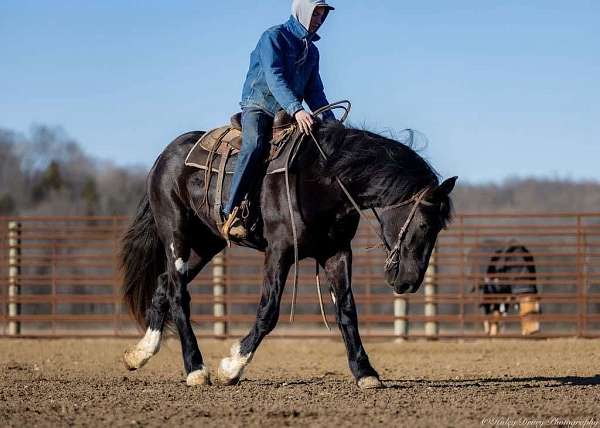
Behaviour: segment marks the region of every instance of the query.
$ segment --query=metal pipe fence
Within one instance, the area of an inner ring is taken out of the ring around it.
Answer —
[[[384,256],[380,250],[365,250],[378,240],[368,228],[362,226],[354,241],[353,286],[363,336],[396,338],[491,337],[529,338],[540,337],[600,337],[600,213],[519,214],[457,214],[449,229],[441,233],[423,285],[416,294],[394,295],[383,279]],[[119,241],[129,221],[123,217],[0,217],[0,335],[5,337],[130,336],[139,334],[120,298],[121,273],[118,268]],[[234,246],[214,259],[191,284],[192,316],[198,336],[227,337],[245,335],[253,321],[262,282],[263,254]],[[273,335],[311,337],[338,335],[326,330],[322,324],[314,281],[314,260],[304,260],[300,266],[299,291],[294,325],[287,322],[292,292],[288,287],[284,293],[280,322]],[[498,252],[516,243],[526,247],[532,260],[525,261],[509,257],[502,258],[502,269],[489,269],[499,267]],[[485,284],[510,284],[514,287],[535,286],[537,293],[482,293]],[[335,326],[333,306],[325,292],[327,320]],[[515,273],[511,267],[534,268],[535,274]],[[485,305],[503,309],[484,313]]]

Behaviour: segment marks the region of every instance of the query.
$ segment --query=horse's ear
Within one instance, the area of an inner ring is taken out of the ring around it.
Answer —
[[[441,184],[433,191],[433,195],[434,199],[436,199],[449,196],[456,184],[457,178],[459,177],[455,176],[445,180],[442,184]]]

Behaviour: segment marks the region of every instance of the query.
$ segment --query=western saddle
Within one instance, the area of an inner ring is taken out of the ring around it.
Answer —
[[[230,119],[230,124],[217,128],[206,133],[200,140],[202,148],[208,151],[212,151],[216,145],[218,145],[217,154],[222,154],[228,146],[233,150],[233,154],[239,152],[242,142],[242,113],[240,112],[233,115]],[[272,129],[272,141],[278,141],[282,134],[290,128],[295,122],[293,118],[284,110],[280,110],[274,117]]]
[[[185,165],[202,169],[206,172],[204,180],[205,186],[202,205],[209,205],[208,197],[210,185],[213,173],[217,173],[217,184],[212,213],[213,218],[220,227],[222,220],[221,216],[222,196],[226,164],[230,157],[239,153],[242,142],[242,113],[237,113],[231,117],[230,124],[213,129],[202,135],[193,147],[186,158]],[[275,115],[273,123],[270,154],[267,161],[271,161],[279,156],[290,134],[296,129],[294,120],[285,110],[281,110]],[[218,168],[215,168],[216,156],[220,157]]]
[[[273,139],[277,139],[279,135],[293,124],[294,124],[294,120],[285,110],[281,110],[276,113],[274,118],[273,125]],[[231,117],[230,122],[231,127],[237,130],[242,131],[242,113],[238,112]]]

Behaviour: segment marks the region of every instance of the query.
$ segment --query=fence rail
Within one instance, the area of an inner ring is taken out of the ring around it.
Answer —
[[[383,255],[380,250],[368,251],[364,249],[378,240],[368,228],[362,226],[354,241],[353,286],[363,335],[373,337],[531,337],[600,337],[600,213],[516,214],[457,214],[449,229],[441,233],[423,285],[416,294],[396,295],[383,282]],[[118,268],[119,240],[129,221],[123,217],[0,217],[0,335],[9,337],[84,336],[129,336],[140,334],[120,300],[121,273]],[[262,281],[262,254],[235,246],[214,259],[191,284],[192,314],[198,335],[223,337],[244,335],[253,321]],[[300,264],[299,293],[294,324],[289,324],[285,315],[273,335],[313,337],[336,335],[322,326],[314,282],[314,262],[304,261]],[[522,287],[535,286],[539,292],[483,294],[480,288],[493,283]],[[525,246],[532,260],[504,258],[499,270],[498,251],[516,244]],[[290,310],[291,290],[283,295],[282,315]],[[331,302],[326,302],[328,321],[335,323]],[[529,269],[529,274],[515,273],[515,268]],[[485,306],[500,309],[484,313]]]

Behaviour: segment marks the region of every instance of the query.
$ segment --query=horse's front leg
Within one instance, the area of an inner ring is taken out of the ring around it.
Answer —
[[[378,388],[383,386],[375,369],[371,366],[366,352],[363,347],[359,332],[356,308],[351,287],[352,261],[352,254],[351,249],[347,248],[328,258],[322,263],[332,287],[336,312],[336,319],[346,347],[350,370],[354,376],[359,387],[363,389]]]
[[[265,255],[264,278],[261,296],[255,323],[248,335],[239,342],[233,344],[230,351],[230,356],[222,359],[218,368],[218,382],[225,385],[233,385],[238,383],[243,373],[244,368],[249,364],[262,339],[275,328],[278,320],[281,297],[289,270],[292,263],[289,249],[284,250],[278,249],[268,249]]]

